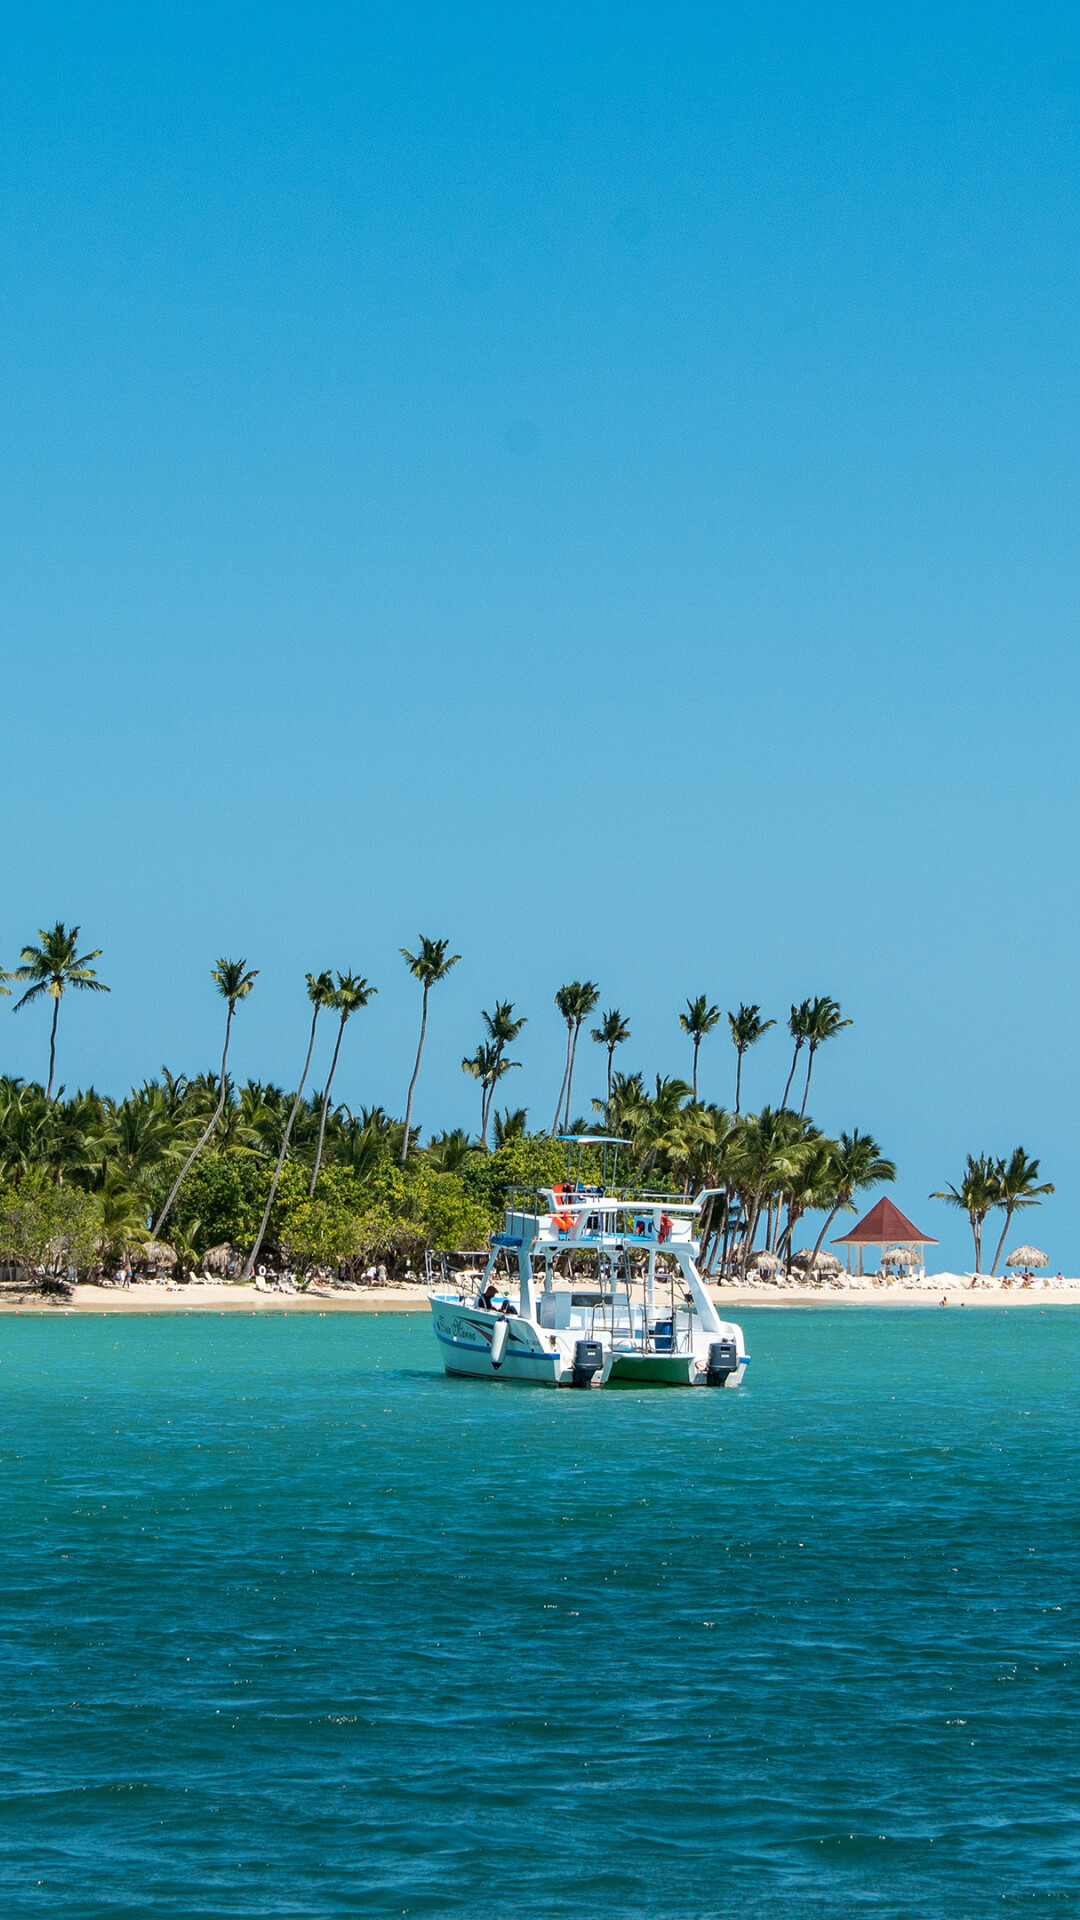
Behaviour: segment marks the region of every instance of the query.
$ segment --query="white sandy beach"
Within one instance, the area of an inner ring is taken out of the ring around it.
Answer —
[[[50,1312],[91,1314],[181,1312],[251,1313],[414,1312],[426,1310],[428,1294],[422,1286],[396,1286],[298,1293],[263,1292],[252,1286],[207,1281],[175,1286],[145,1282],[122,1288],[79,1284],[68,1298],[11,1289],[0,1297],[0,1313]],[[948,1305],[968,1307],[1080,1305],[1080,1279],[1045,1279],[1040,1275],[1028,1288],[1015,1280],[981,1280],[972,1288],[968,1276],[947,1275],[929,1276],[922,1284],[843,1279],[811,1286],[781,1285],[760,1281],[710,1287],[711,1294],[725,1311],[744,1306],[852,1307],[939,1306],[944,1298]]]

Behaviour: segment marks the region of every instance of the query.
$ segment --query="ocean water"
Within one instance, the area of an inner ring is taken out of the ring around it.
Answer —
[[[6,1916],[558,1916],[919,1916],[1080,1912],[1080,1754],[1078,1694],[1080,1312],[1030,1309],[748,1310],[749,1382],[741,1392],[561,1393],[445,1380],[424,1315],[103,1318],[39,1315],[0,1319],[0,1887]]]

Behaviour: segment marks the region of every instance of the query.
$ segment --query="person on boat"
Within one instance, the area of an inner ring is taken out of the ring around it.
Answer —
[[[497,1289],[493,1277],[480,1289],[477,1300],[477,1304],[486,1310],[491,1310]]]

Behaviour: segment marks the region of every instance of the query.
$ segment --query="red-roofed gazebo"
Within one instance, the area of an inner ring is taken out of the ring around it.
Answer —
[[[920,1262],[923,1257],[922,1250],[929,1244],[939,1244],[934,1237],[921,1232],[887,1197],[883,1197],[851,1231],[834,1239],[833,1245],[844,1245],[848,1250],[848,1268],[850,1272],[850,1248],[858,1248],[858,1275],[863,1273],[862,1249],[867,1245],[883,1247],[897,1243],[919,1250]]]

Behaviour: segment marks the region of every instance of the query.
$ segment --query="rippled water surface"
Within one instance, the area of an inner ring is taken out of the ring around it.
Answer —
[[[1079,1315],[1071,1309],[747,1311],[752,1367],[743,1392],[564,1393],[444,1380],[425,1316],[22,1317],[0,1320],[0,1727],[0,1882],[8,1915],[372,1915],[939,1916],[1080,1911],[1080,1745],[1077,1712]]]

